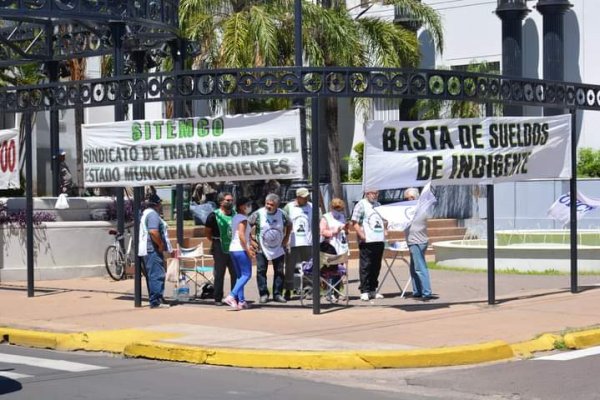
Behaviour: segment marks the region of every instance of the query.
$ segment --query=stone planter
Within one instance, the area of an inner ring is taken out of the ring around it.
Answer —
[[[104,253],[108,245],[112,243],[112,236],[108,235],[108,230],[114,225],[110,222],[104,221],[72,221],[68,222],[45,222],[34,228],[34,254],[35,280],[58,279],[64,279],[88,276],[99,276],[106,273],[104,265]],[[11,225],[0,227],[0,281],[15,280],[26,280],[26,229]]]

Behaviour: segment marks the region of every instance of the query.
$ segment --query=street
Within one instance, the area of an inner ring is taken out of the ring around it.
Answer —
[[[6,399],[215,399],[221,400],[234,398],[255,399],[370,399],[511,400],[600,399],[600,386],[596,374],[600,367],[600,348],[557,354],[546,359],[541,355],[529,360],[489,364],[480,366],[401,370],[337,371],[258,370],[212,367],[134,359],[126,359],[98,353],[68,353],[0,345],[0,394]]]

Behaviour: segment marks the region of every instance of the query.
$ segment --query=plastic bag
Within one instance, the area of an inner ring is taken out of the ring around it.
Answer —
[[[167,268],[165,276],[166,281],[176,283],[174,282],[178,282],[179,274],[179,259],[177,258],[170,258],[167,264]]]
[[[69,207],[67,196],[67,195],[63,193],[59,195],[55,204],[55,208],[58,209],[68,209]]]

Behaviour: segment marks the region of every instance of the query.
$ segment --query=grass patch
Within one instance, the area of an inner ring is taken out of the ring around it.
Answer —
[[[511,268],[509,269],[497,269],[495,274],[504,275],[524,275],[547,276],[569,276],[571,272],[562,272],[552,268],[541,271],[531,271],[533,270],[522,271],[515,268]],[[460,267],[448,267],[440,265],[434,262],[427,262],[429,269],[435,270],[459,272],[480,273],[487,273],[487,269]],[[600,271],[596,272],[592,271],[579,271],[578,275],[600,276]]]

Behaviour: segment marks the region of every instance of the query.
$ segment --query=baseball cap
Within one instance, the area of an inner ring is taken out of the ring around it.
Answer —
[[[305,198],[309,196],[309,191],[307,188],[303,187],[296,189],[296,197],[301,197]]]
[[[62,149],[59,149],[57,153],[59,156],[66,155],[66,151],[65,150],[61,148]]]
[[[157,195],[156,194],[152,194],[147,198],[146,203],[149,205],[160,205],[162,202],[161,198]]]

